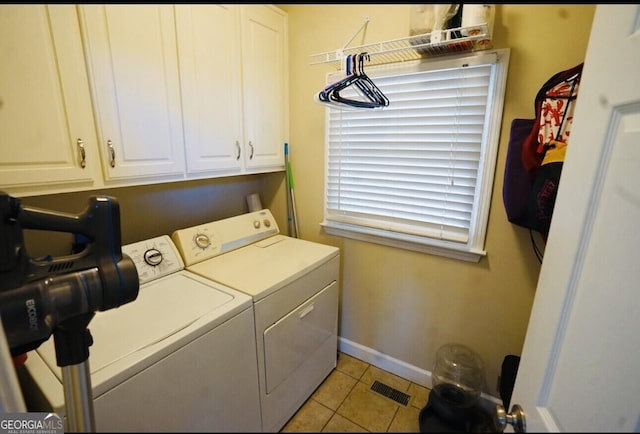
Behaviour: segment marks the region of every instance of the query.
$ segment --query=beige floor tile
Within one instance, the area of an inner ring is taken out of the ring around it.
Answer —
[[[351,392],[337,410],[338,414],[373,432],[385,432],[388,428],[399,406],[396,402],[377,393],[370,390],[368,385],[358,381]]]
[[[312,398],[334,411],[341,405],[358,380],[338,370],[334,370],[316,390],[313,394]]]
[[[338,355],[337,366],[337,370],[347,374],[356,379],[360,379],[367,368],[368,368],[369,364],[341,352]]]
[[[323,432],[334,432],[338,433],[351,432],[368,432],[367,430],[361,427],[355,423],[345,418],[338,414],[334,414],[325,427],[324,426]]]
[[[400,407],[397,412],[387,432],[395,432],[416,433],[420,433],[419,418],[420,409],[410,406],[406,407]]]
[[[419,432],[419,413],[426,406],[431,390],[343,353],[338,353],[337,366],[300,409],[285,426],[281,432],[404,432],[415,433]],[[410,395],[409,403],[405,406],[370,389],[375,380]]]
[[[325,407],[313,399],[309,399],[288,422],[280,432],[320,432],[330,419],[334,412],[330,409]]]
[[[377,380],[389,386],[406,393],[411,382],[401,377],[383,370],[370,364],[369,366],[360,379],[360,381],[370,386]]]
[[[410,405],[419,409],[421,409],[425,407],[428,401],[428,397],[431,390],[415,383],[411,383],[407,392],[411,397],[410,401]]]

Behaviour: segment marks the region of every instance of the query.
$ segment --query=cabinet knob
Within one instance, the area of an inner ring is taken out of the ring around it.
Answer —
[[[249,159],[251,160],[253,158],[254,152],[254,147],[252,143],[252,141],[249,141],[250,150],[250,154]]]
[[[77,144],[80,156],[80,165],[83,170],[86,166],[86,154],[84,144],[82,139],[78,137],[77,142]]]
[[[110,165],[113,169],[115,166],[115,152],[112,141],[108,139],[107,143],[110,155]]]

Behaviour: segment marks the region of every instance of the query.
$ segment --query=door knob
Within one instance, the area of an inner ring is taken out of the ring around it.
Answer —
[[[517,404],[514,404],[511,409],[511,413],[506,413],[505,408],[501,405],[496,405],[495,424],[499,431],[499,432],[503,432],[507,424],[512,425],[515,432],[518,433],[522,433],[526,432],[526,420],[525,413],[521,406]]]

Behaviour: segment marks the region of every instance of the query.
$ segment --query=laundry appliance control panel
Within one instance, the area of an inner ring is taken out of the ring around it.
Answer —
[[[176,247],[171,239],[168,235],[165,235],[122,246],[122,252],[130,257],[135,264],[138,273],[140,285],[167,275],[184,269],[184,264]]]
[[[250,244],[279,233],[279,228],[271,212],[266,209],[261,210],[175,231],[171,237],[182,256],[184,263],[188,266]]]

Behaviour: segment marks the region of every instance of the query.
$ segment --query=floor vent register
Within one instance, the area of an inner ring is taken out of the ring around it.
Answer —
[[[376,380],[372,385],[370,389],[405,406],[409,403],[410,396],[392,387],[380,382]]]

